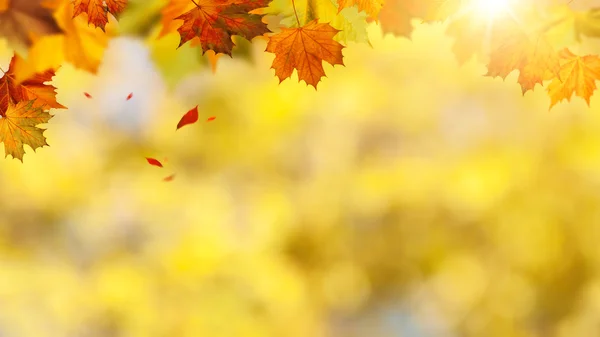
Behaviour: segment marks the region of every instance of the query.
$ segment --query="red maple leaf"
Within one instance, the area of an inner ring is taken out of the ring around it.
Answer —
[[[232,35],[239,35],[249,40],[270,32],[266,23],[262,22],[263,14],[251,14],[250,12],[259,8],[267,7],[271,0],[191,0],[194,6],[186,12],[182,13],[188,6],[189,0],[172,0],[164,11],[163,25],[170,25],[170,20],[183,20],[183,24],[177,29],[181,37],[178,48],[193,38],[198,37],[204,53],[209,50],[219,53],[230,55],[234,44],[231,39]]]
[[[114,16],[115,16],[123,11],[127,4],[127,0],[74,0],[73,4],[74,8],[73,13],[73,19],[83,13],[87,14],[88,23],[100,28],[104,31],[105,27],[108,22],[108,12]]]

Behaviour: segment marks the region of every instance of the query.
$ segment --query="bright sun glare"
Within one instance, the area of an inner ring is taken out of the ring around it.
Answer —
[[[476,12],[489,18],[493,18],[497,16],[501,15],[505,13],[509,10],[509,4],[510,0],[473,0],[472,4],[473,8]]]

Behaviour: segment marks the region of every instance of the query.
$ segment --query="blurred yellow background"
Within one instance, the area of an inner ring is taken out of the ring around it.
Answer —
[[[590,109],[580,97],[549,110],[549,99],[541,86],[523,96],[514,72],[505,81],[484,77],[485,65],[474,59],[459,67],[441,25],[420,25],[411,40],[383,35],[374,23],[368,29],[371,45],[350,43],[344,51],[345,67],[324,65],[327,74],[316,91],[293,78],[280,84],[270,68],[274,55],[265,53],[266,41],[257,38],[248,51],[250,59],[221,57],[214,75],[208,66],[188,67],[184,59],[170,58],[177,35],[157,42],[125,37],[112,39],[97,77],[64,65],[54,78],[58,101],[70,109],[56,111],[45,132],[50,146],[26,153],[24,160],[0,159],[0,336],[337,337],[401,336],[579,337],[600,336],[600,94],[593,95]],[[201,121],[174,131],[179,118],[198,103]],[[159,72],[156,60],[160,61],[186,77],[175,82]],[[2,44],[0,66],[6,70],[12,51]],[[146,155],[167,162],[162,169],[146,164]],[[161,179],[175,172],[172,183]]]

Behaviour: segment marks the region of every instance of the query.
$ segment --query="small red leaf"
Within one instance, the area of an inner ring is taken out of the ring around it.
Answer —
[[[86,97],[91,99],[92,97],[89,93],[85,92],[84,93],[84,94]]]
[[[207,121],[207,122],[215,120],[217,118],[214,116],[212,116],[208,118]]]
[[[175,176],[175,174],[173,174],[171,175],[166,177],[162,180],[168,182],[173,180]]]
[[[177,130],[186,125],[191,124],[192,124],[198,121],[198,105],[187,112],[181,119],[177,125]]]
[[[132,98],[133,94],[134,93],[130,93],[127,97],[126,100],[130,100]]]
[[[160,161],[156,160],[158,159],[150,158],[146,157],[147,162],[151,165],[159,167],[163,167],[163,166]]]

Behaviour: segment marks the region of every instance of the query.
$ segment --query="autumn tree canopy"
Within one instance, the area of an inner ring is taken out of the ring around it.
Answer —
[[[538,87],[544,87],[550,99],[550,108],[564,100],[570,101],[574,95],[583,98],[588,104],[600,77],[600,56],[580,52],[572,48],[588,39],[600,37],[600,7],[595,8],[590,0],[332,0],[173,0],[149,1],[142,4],[148,8],[148,19],[137,30],[120,27],[118,20],[132,4],[124,0],[0,0],[0,36],[6,39],[15,52],[12,62],[0,80],[0,141],[4,143],[6,155],[22,160],[24,143],[35,149],[47,144],[39,125],[50,120],[49,109],[65,107],[55,100],[54,87],[47,83],[62,64],[67,63],[93,73],[97,71],[109,39],[126,33],[148,34],[147,26],[155,22],[162,26],[158,39],[177,31],[181,41],[172,48],[175,54],[184,43],[196,47],[215,65],[221,55],[235,57],[236,41],[260,38],[269,40],[265,52],[274,54],[272,68],[280,82],[297,73],[298,79],[315,88],[325,75],[323,61],[333,65],[344,65],[343,50],[349,42],[370,43],[366,31],[367,24],[376,21],[384,32],[403,38],[410,38],[414,24],[445,23],[448,35],[454,39],[453,50],[460,64],[474,57],[486,62],[488,71],[485,76],[504,78],[515,70],[519,73],[518,82],[524,94]]]

